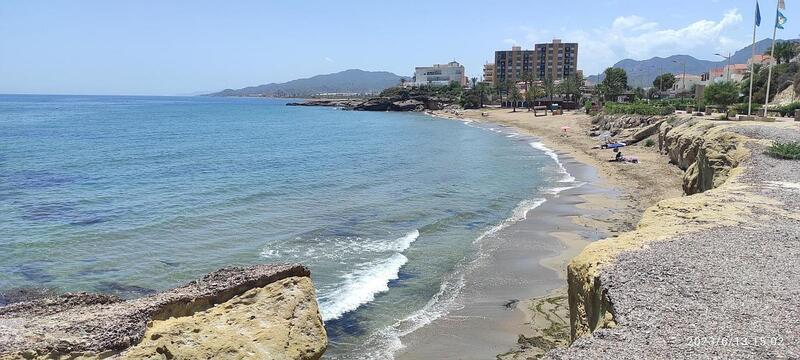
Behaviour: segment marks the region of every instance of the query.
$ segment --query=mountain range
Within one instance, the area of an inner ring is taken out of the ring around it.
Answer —
[[[320,75],[309,78],[295,80],[283,83],[274,83],[237,89],[227,89],[217,93],[209,94],[209,96],[244,96],[290,98],[302,98],[324,93],[353,93],[362,94],[377,93],[387,88],[398,85],[404,77],[386,71],[367,71],[352,69],[332,74]]]
[[[720,56],[720,61],[701,60],[688,55],[674,55],[666,58],[656,57],[641,61],[626,59],[618,62],[612,67],[624,69],[628,76],[628,82],[630,86],[637,87],[647,87],[651,86],[654,79],[662,73],[673,73],[678,74],[684,72],[683,63],[687,64],[685,70],[687,74],[699,75],[709,71],[709,70],[727,65],[728,61]],[[750,45],[732,54],[730,64],[746,64],[753,53]],[[756,43],[755,48],[756,54],[762,54],[771,48],[772,39],[765,39]],[[604,76],[601,74],[590,76],[587,80],[588,82],[597,83],[603,80]]]

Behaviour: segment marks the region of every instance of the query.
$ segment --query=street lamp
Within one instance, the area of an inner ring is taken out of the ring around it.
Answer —
[[[681,61],[674,60],[671,62],[682,64],[683,68],[682,89],[683,87],[683,89],[681,93],[682,95],[686,90],[686,82],[685,84],[686,76],[686,63]],[[681,101],[683,100],[683,96],[681,96]]]
[[[715,55],[719,56],[726,59],[727,61],[727,81],[730,82],[730,77],[731,67],[730,69],[731,63],[731,54],[729,51],[728,56],[727,56],[717,53]]]

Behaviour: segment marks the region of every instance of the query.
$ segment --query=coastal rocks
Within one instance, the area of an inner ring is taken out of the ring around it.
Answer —
[[[593,125],[590,135],[595,136],[605,133],[613,137],[616,137],[628,129],[633,129],[650,126],[663,121],[665,118],[661,116],[627,115],[600,115],[592,119],[591,124]],[[626,135],[632,135],[639,130],[630,130]]]
[[[661,125],[666,122],[666,119],[661,119],[649,125],[646,125],[642,128],[631,135],[627,136],[623,142],[629,145],[635,144],[644,140],[658,133]]]
[[[147,341],[155,341],[152,331],[165,330],[154,337],[178,344],[188,341],[188,334],[172,323],[193,324],[191,341],[193,349],[204,349],[212,354],[233,349],[215,340],[233,331],[253,334],[259,333],[261,337],[284,339],[282,347],[266,347],[273,358],[288,359],[292,358],[311,359],[320,357],[327,344],[326,338],[309,278],[309,271],[301,265],[260,265],[247,268],[234,267],[222,269],[178,288],[142,298],[124,301],[114,296],[82,293],[49,297],[0,307],[0,358],[98,358],[118,355],[132,347],[150,344],[142,341],[148,331]],[[189,349],[181,347],[168,348],[170,356],[158,348],[155,352],[165,357],[196,358],[183,352]],[[226,317],[227,322],[211,325],[202,319],[210,319],[211,314]],[[263,310],[270,300],[275,301],[272,312]],[[292,316],[284,316],[291,309]],[[149,329],[152,324],[161,325]],[[140,358],[130,354],[130,358]]]
[[[743,183],[740,174],[747,170],[740,166],[751,155],[745,143],[754,141],[743,136],[745,127],[737,130],[729,124],[714,121],[685,118],[659,124],[658,141],[661,152],[669,156],[670,162],[685,170],[683,186],[685,193],[690,196],[667,199],[646,210],[635,230],[620,234],[616,237],[595,242],[586,247],[582,253],[571,261],[568,267],[568,278],[571,336],[573,342],[600,329],[613,329],[624,323],[631,327],[630,319],[619,316],[616,290],[621,281],[608,275],[608,268],[617,263],[619,256],[644,249],[652,242],[669,240],[677,235],[693,233],[700,234],[721,227],[737,227],[749,222],[757,224],[764,220],[753,214],[779,214],[783,216],[793,216],[773,200],[755,192],[763,187],[758,183]],[[609,333],[615,330],[602,330],[598,336]],[[754,171],[756,175],[767,171]],[[634,293],[627,296],[640,296]],[[681,279],[670,279],[677,282]]]
[[[710,190],[722,184],[728,176],[731,170],[737,166],[745,154],[740,136],[728,131],[724,131],[724,127],[710,122],[690,121],[673,128],[669,125],[662,127],[659,132],[659,142],[660,151],[668,155],[671,162],[685,171],[683,184],[684,194],[691,195]]]
[[[360,111],[389,111],[391,106],[393,102],[392,99],[384,97],[378,97],[369,99],[353,107],[353,110]]]
[[[398,101],[392,102],[389,108],[392,111],[406,112],[413,111],[422,111],[426,109],[423,102],[417,100],[409,99],[410,100]]]
[[[347,109],[351,109],[357,106],[363,102],[363,100],[357,99],[312,99],[301,102],[293,102],[285,104],[288,106],[307,106],[330,107],[334,107]]]
[[[389,96],[382,96],[366,99],[314,99],[296,103],[288,103],[287,106],[310,106],[335,107],[348,110],[363,111],[378,111],[383,112],[387,111],[400,112],[420,112],[428,110],[434,111],[441,110],[454,105],[455,100],[441,97],[417,94],[407,92],[394,92]]]
[[[308,277],[291,277],[270,284],[263,288],[254,288],[218,306],[192,316],[155,321],[148,328],[142,341],[120,355],[123,359],[160,359],[169,358],[169,354],[185,358],[200,359],[243,356],[261,359],[295,359],[312,360],[319,359],[325,350],[325,333],[317,308],[314,289]]]

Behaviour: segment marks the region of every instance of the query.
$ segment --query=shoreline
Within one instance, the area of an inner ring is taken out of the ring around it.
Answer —
[[[465,359],[493,356],[505,359],[519,359],[541,355],[552,347],[563,347],[569,344],[569,312],[566,302],[566,269],[569,262],[591,243],[633,229],[646,208],[663,199],[677,196],[682,172],[668,164],[660,155],[648,149],[646,169],[634,168],[631,174],[620,174],[617,168],[621,165],[603,163],[602,158],[611,154],[591,149],[592,139],[587,136],[591,118],[582,114],[536,117],[523,111],[513,112],[507,109],[460,110],[458,115],[444,111],[431,111],[426,114],[434,117],[465,122],[487,123],[510,128],[521,135],[533,137],[558,154],[554,159],[562,162],[585,185],[565,191],[530,213],[539,217],[549,217],[553,207],[569,208],[573,213],[567,216],[562,209],[559,215],[564,221],[544,225],[528,218],[516,226],[537,228],[539,241],[550,245],[552,253],[544,257],[529,253],[527,257],[527,272],[516,273],[518,279],[536,279],[537,285],[527,288],[517,283],[499,290],[517,289],[516,294],[528,292],[527,296],[508,300],[514,311],[502,310],[494,295],[494,308],[490,307],[466,287],[461,296],[474,306],[463,305],[456,313],[452,312],[403,338],[406,348],[397,354],[400,359],[447,355]],[[489,277],[509,259],[501,256],[484,265],[478,276]],[[652,167],[664,175],[658,179],[674,186],[649,186],[645,180]],[[532,234],[518,233],[507,236],[518,241]],[[565,123],[575,129],[564,136],[561,129]],[[490,346],[476,339],[491,337],[493,342]],[[435,335],[448,334],[444,341]],[[483,117],[480,112],[488,112],[490,117]],[[555,324],[550,318],[560,319]]]

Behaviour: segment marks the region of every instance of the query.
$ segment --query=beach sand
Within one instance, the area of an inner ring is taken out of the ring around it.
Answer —
[[[433,358],[476,359],[496,358],[500,354],[502,359],[523,359],[543,353],[547,348],[567,345],[569,338],[568,309],[565,292],[566,264],[589,243],[632,229],[645,209],[661,199],[680,196],[682,172],[671,164],[652,147],[637,146],[626,149],[626,155],[636,155],[641,164],[608,163],[614,154],[607,150],[592,149],[598,142],[587,135],[591,118],[578,112],[557,116],[535,117],[523,109],[515,113],[508,109],[484,109],[480,111],[461,111],[461,117],[447,112],[435,112],[434,116],[485,122],[512,127],[519,133],[537,137],[548,147],[555,150],[563,164],[582,186],[564,191],[530,212],[527,218],[504,229],[481,244],[484,255],[466,274],[465,286],[456,302],[458,306],[444,317],[402,338],[405,348],[397,354],[397,359],[429,359]],[[563,126],[570,126],[565,136]],[[481,116],[481,112],[488,112],[488,117]]]

